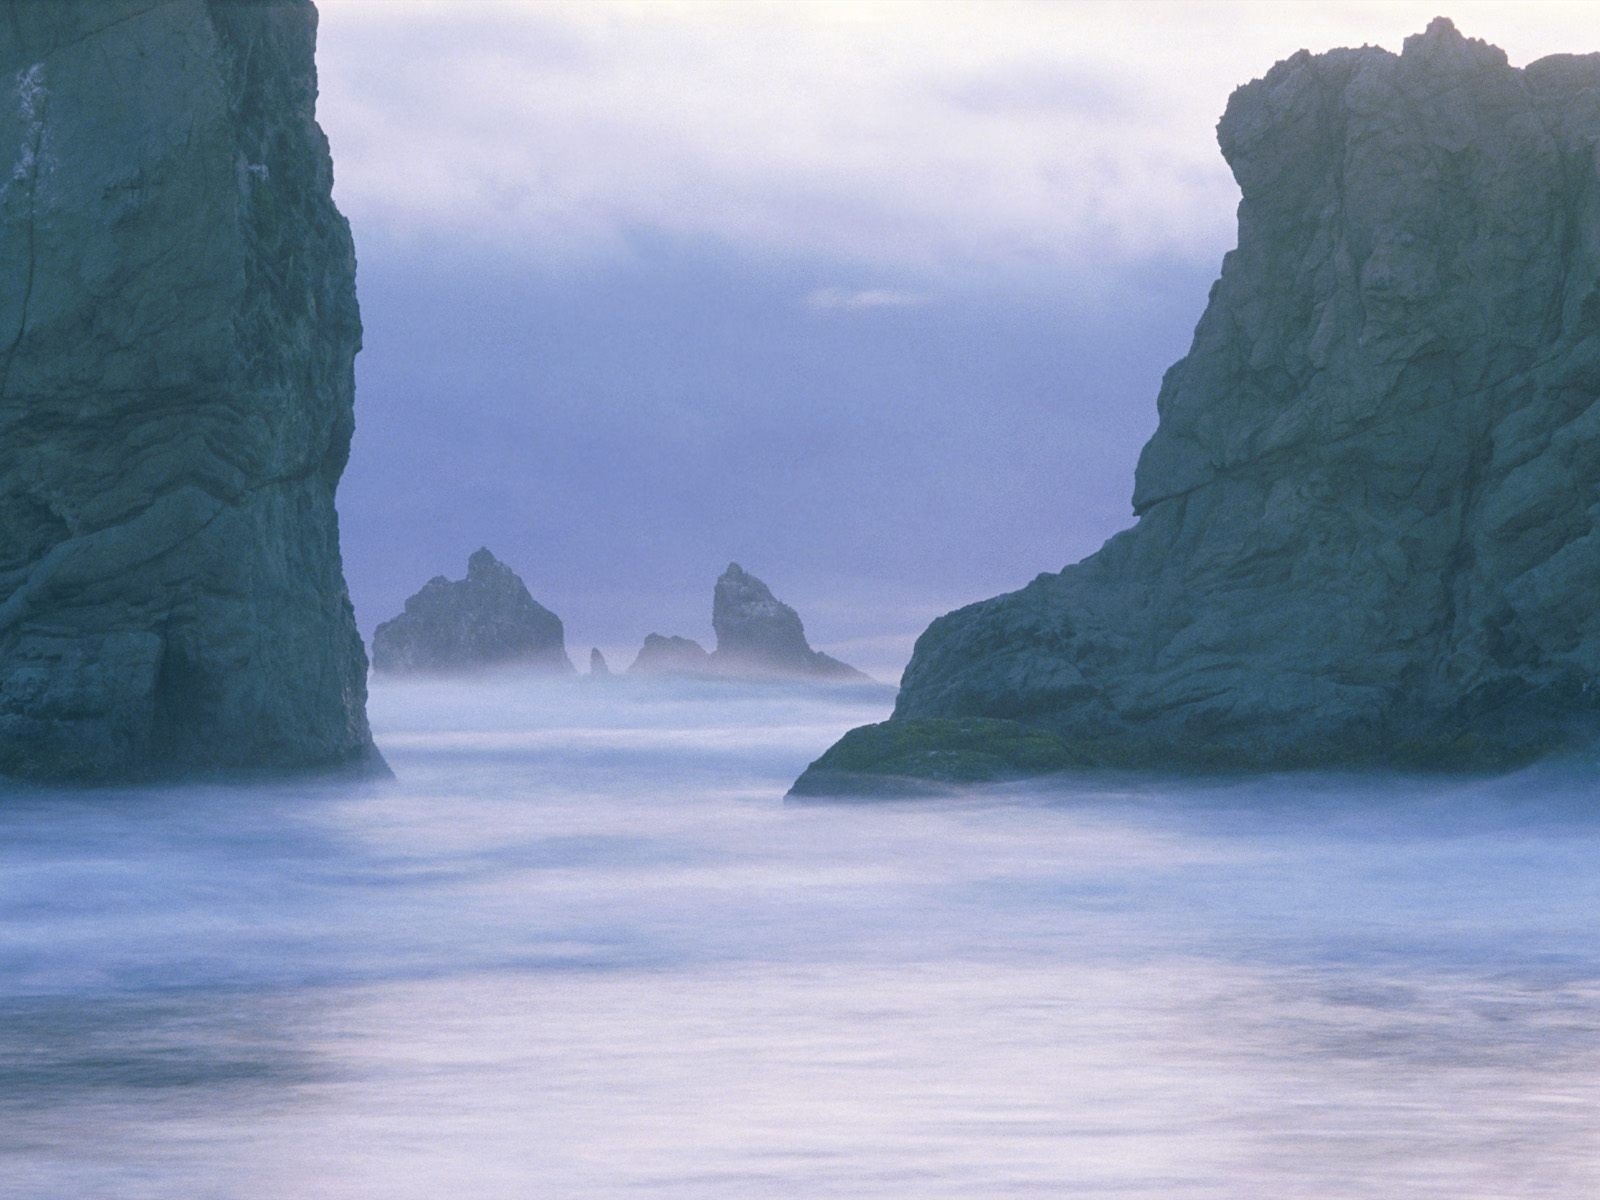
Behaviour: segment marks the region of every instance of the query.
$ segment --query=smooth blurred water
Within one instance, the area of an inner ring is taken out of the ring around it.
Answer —
[[[1600,1194],[1600,833],[1593,768],[1568,763],[1487,782],[1302,776],[1195,784],[1111,774],[932,803],[785,806],[785,786],[843,728],[884,715],[889,693],[500,680],[468,685],[380,686],[372,710],[396,783],[9,793],[0,804],[0,1196],[70,1198],[760,1198],[1206,1197],[1210,1198],[1573,1197]]]

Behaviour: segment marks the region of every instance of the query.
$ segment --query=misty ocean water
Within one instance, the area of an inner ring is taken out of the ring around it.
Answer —
[[[1591,766],[1545,766],[1493,781],[1304,776],[1201,782],[1106,774],[925,802],[785,805],[787,783],[845,728],[886,714],[889,691],[497,681],[377,687],[372,716],[396,781],[8,793],[0,810],[0,1196],[24,1197],[740,1198],[1219,1197],[1570,1197],[1600,1192],[1600,831]]]

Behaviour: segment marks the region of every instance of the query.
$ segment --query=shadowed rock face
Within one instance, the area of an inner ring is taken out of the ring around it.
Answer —
[[[329,149],[314,119],[316,11],[306,2],[55,0],[0,8],[0,411],[0,773],[49,778],[111,779],[227,768],[302,768],[362,760],[373,754],[364,710],[366,661],[343,583],[334,496],[352,437],[353,359],[361,341],[350,234],[332,203]]]
[[[1600,56],[1548,58],[1521,70],[1440,19],[1396,54],[1377,48],[1296,55],[1233,94],[1219,128],[1220,145],[1242,189],[1237,249],[1227,256],[1188,355],[1168,372],[1159,396],[1160,427],[1140,457],[1133,499],[1140,521],[1081,564],[937,620],[919,640],[893,718],[1007,717],[1054,734],[1082,762],[1134,765],[1252,767],[1372,764],[1467,768],[1507,765],[1593,737],[1600,694],[1600,256]]]
[[[559,618],[534,600],[520,578],[485,547],[469,557],[467,578],[456,582],[437,575],[406,602],[403,614],[377,627],[373,641],[373,669],[385,673],[463,673],[498,667],[526,667],[568,675],[575,670],[564,649],[564,629]]]
[[[604,678],[610,677],[612,673],[604,656],[598,648],[592,648],[590,658],[590,669],[589,673],[591,677]]]
[[[712,665],[722,673],[732,674],[811,677],[860,680],[868,678],[863,673],[810,647],[797,611],[776,599],[767,585],[732,562],[714,586],[713,623],[718,645],[712,656]]]

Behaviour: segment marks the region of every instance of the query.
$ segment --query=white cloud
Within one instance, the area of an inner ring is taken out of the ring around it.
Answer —
[[[473,241],[509,255],[572,261],[625,252],[640,235],[705,239],[749,254],[817,257],[897,274],[978,276],[1180,256],[1210,263],[1231,243],[1235,189],[1215,146],[1213,128],[1231,90],[1297,49],[1374,42],[1394,47],[1436,15],[1438,0],[1272,5],[1241,0],[1213,3],[854,2],[720,3],[537,0],[321,0],[321,114],[335,146],[339,199],[362,230]],[[1459,0],[1447,7],[1463,32],[1498,42],[1519,62],[1558,50],[1587,51],[1600,45],[1590,5]]]
[[[843,310],[852,311],[883,308],[904,308],[919,307],[929,303],[931,298],[927,293],[886,288],[853,289],[838,287],[815,289],[804,297],[804,306],[817,310]]]

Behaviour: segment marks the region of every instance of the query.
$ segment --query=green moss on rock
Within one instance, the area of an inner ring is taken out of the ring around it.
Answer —
[[[878,723],[853,729],[803,772],[790,791],[791,797],[932,795],[959,786],[1039,776],[1082,765],[1082,760],[1058,738],[1042,730],[1010,720],[983,718],[930,718]]]

